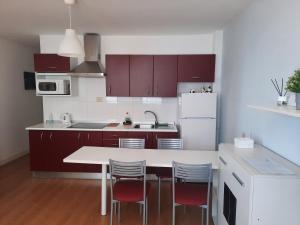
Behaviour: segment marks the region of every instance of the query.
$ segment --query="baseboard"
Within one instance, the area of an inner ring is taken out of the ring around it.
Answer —
[[[24,156],[28,154],[30,152],[27,150],[23,150],[25,151],[19,152],[10,156],[5,159],[1,159],[0,162],[0,166],[2,166],[12,161]]]

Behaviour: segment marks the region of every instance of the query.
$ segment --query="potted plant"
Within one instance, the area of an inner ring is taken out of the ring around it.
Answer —
[[[300,69],[296,70],[293,76],[289,77],[288,81],[287,82],[286,89],[291,92],[294,92],[296,97],[296,109],[299,110],[300,110]]]

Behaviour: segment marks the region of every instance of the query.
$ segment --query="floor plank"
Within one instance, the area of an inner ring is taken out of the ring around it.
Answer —
[[[0,168],[0,225],[98,225],[109,225],[109,215],[104,217],[100,215],[101,190],[101,182],[97,180],[61,179],[49,179],[33,178],[29,169],[29,158],[27,156],[1,167]],[[156,189],[156,183],[153,181],[149,199],[149,225],[164,225],[171,224],[172,213],[171,208],[171,187],[170,182],[163,182],[162,187],[161,215],[157,214]],[[201,225],[201,210],[198,208],[188,207],[185,214],[183,208],[179,207],[176,212],[176,225]],[[120,225],[135,225],[142,224],[142,221],[137,204],[129,204],[123,203],[121,206],[121,220]],[[109,206],[110,202],[108,202],[108,210]],[[116,220],[114,224],[118,224]]]

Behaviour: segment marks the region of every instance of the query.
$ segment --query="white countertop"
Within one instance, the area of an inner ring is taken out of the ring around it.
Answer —
[[[71,125],[67,125],[60,122],[56,122],[52,123],[41,123],[31,126],[27,127],[26,130],[51,130],[70,131],[128,131],[133,132],[131,131],[140,132],[179,132],[175,124],[173,129],[155,128],[147,129],[133,128],[133,126],[124,126],[121,122],[118,126],[114,127],[105,127],[102,129],[92,129],[72,128],[67,128]]]
[[[212,169],[219,169],[217,155],[219,154],[215,151],[205,151],[183,150],[168,150],[138,149],[117,148],[105,147],[90,147],[84,146],[72,154],[67,157],[63,160],[66,163],[76,163],[99,164],[109,164],[109,159],[128,162],[133,161],[137,161],[146,160],[146,165],[154,167],[172,167],[172,160],[184,163],[195,164],[201,164],[212,163]]]
[[[263,161],[270,162],[274,163],[275,166],[281,167],[285,170],[292,172],[291,176],[296,176],[300,178],[300,167],[272,151],[264,147],[259,145],[255,145],[254,149],[241,149],[237,148],[232,144],[219,144],[219,154],[223,152],[229,155],[238,162],[248,172],[252,175],[276,175],[278,176],[283,175],[286,177],[290,174],[283,174],[277,173],[279,174],[264,173],[253,167],[249,162],[257,162],[257,164],[261,164]]]

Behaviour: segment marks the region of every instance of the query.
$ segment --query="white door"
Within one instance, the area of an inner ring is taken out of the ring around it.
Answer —
[[[216,118],[217,95],[216,93],[215,93],[183,93],[181,99],[181,118],[196,118],[201,117],[212,118]]]
[[[216,150],[216,119],[204,118],[200,118],[196,119],[182,119],[181,122],[181,137],[183,140],[183,148],[187,150]]]

